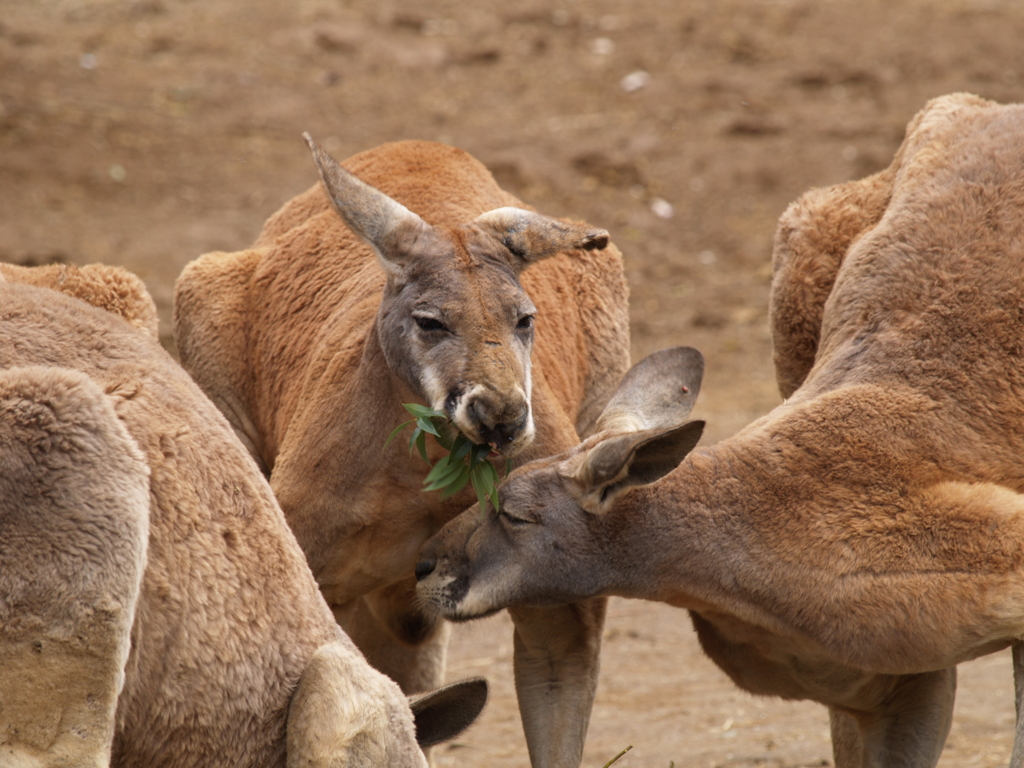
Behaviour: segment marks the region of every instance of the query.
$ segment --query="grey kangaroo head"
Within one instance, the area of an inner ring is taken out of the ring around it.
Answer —
[[[705,425],[700,421],[685,421],[699,392],[704,360],[696,349],[681,347],[655,353],[632,367],[600,417],[597,434],[563,454],[534,461],[514,471],[500,488],[500,513],[489,506],[483,514],[476,505],[453,520],[423,546],[416,570],[419,594],[424,603],[451,620],[464,620],[483,616],[509,606],[567,603],[615,590],[614,532],[608,529],[616,524],[609,512],[638,486],[652,483],[674,469],[697,444]]]
[[[608,243],[608,232],[511,207],[494,209],[458,227],[434,227],[398,202],[346,171],[306,134],[306,138],[333,206],[348,226],[371,246],[387,276],[377,321],[378,337],[389,368],[434,409],[444,412],[474,443],[490,444],[496,452],[512,457],[531,443],[535,432],[531,408],[531,361],[535,307],[520,284],[519,274],[532,263],[572,249],[603,249]]]

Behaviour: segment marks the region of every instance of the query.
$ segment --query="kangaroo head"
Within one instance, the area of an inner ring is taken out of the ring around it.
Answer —
[[[534,461],[514,471],[499,489],[500,513],[490,507],[483,515],[476,505],[451,521],[422,548],[416,569],[417,593],[426,604],[453,621],[477,618],[509,606],[559,604],[614,592],[622,529],[633,522],[610,513],[635,487],[652,483],[674,469],[698,442],[705,423],[686,420],[698,393],[703,371],[703,357],[693,348],[676,348],[656,353],[632,367],[598,420],[598,433],[563,454]]]
[[[608,241],[607,232],[514,208],[498,208],[458,227],[434,227],[393,199],[347,172],[306,134],[307,139],[332,203],[346,224],[373,248],[388,278],[377,318],[377,335],[389,368],[430,406],[444,413],[473,443],[490,444],[495,452],[512,457],[528,445],[535,434],[531,408],[531,359],[535,307],[520,284],[519,275],[529,264],[570,249],[603,249]]]

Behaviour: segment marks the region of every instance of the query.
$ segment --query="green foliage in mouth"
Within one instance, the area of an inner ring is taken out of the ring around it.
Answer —
[[[473,443],[461,432],[454,428],[445,414],[429,407],[406,402],[403,406],[414,418],[399,425],[385,441],[385,446],[401,431],[411,425],[415,425],[409,444],[410,455],[415,449],[429,466],[426,448],[427,433],[449,452],[433,465],[424,480],[424,491],[441,491],[443,498],[448,498],[464,489],[467,484],[472,484],[483,514],[488,499],[499,510],[498,486],[500,479],[497,469],[487,460],[492,450],[490,445]],[[506,460],[505,475],[509,471],[511,460]]]

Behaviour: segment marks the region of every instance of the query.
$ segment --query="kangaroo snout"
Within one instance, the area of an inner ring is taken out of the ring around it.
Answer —
[[[436,561],[432,558],[418,561],[415,566],[415,575],[417,582],[421,581],[435,571]]]
[[[477,442],[489,444],[497,452],[507,456],[513,455],[527,445],[533,435],[533,428],[529,404],[523,397],[516,397],[512,402],[506,401],[502,402],[490,393],[482,393],[473,398],[464,411],[470,422],[468,430],[464,429],[471,438],[476,438]]]

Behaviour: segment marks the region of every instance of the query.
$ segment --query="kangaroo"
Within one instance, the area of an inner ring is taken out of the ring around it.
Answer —
[[[39,768],[92,766],[165,768],[337,766],[428,767],[425,749],[455,735],[474,720],[486,701],[486,681],[475,679],[409,700],[392,680],[371,667],[336,623],[266,482],[228,424],[156,340],[155,307],[140,279],[116,267],[94,264],[86,268],[0,268],[0,765]]]
[[[620,254],[604,230],[531,212],[498,185],[484,166],[461,150],[429,142],[407,141],[382,145],[339,164],[307,136],[323,183],[293,199],[268,221],[253,249],[205,255],[189,265],[176,283],[175,332],[183,365],[228,419],[264,471],[336,618],[370,662],[411,693],[437,687],[443,679],[449,626],[422,611],[415,597],[414,567],[420,546],[475,498],[469,487],[450,497],[423,492],[424,462],[397,439],[384,446],[388,434],[408,416],[401,404],[415,401],[441,411],[473,442],[490,445],[500,464],[561,452],[588,433],[629,360],[627,293]],[[562,768],[580,763],[597,678],[604,600],[578,606],[514,611],[516,690],[534,768]],[[442,450],[430,441],[431,462]],[[552,667],[562,684],[550,683]]]
[[[703,649],[739,686],[754,693],[817,701],[829,707],[836,768],[924,768],[936,765],[951,723],[958,663],[1016,644],[1024,630],[1024,364],[1024,105],[1002,106],[960,93],[932,101],[914,118],[891,168],[864,180],[808,193],[783,214],[776,236],[771,308],[778,380],[787,401],[728,440],[694,451],[704,425],[686,419],[704,367],[696,351],[681,349],[656,354],[631,370],[597,422],[598,432],[571,450],[518,468],[500,488],[500,512],[471,509],[448,525],[420,551],[418,594],[450,620],[467,620],[507,606],[559,604],[599,595],[657,600],[689,610]],[[1012,765],[1024,764],[1020,720]],[[1022,670],[1020,648],[1013,647],[1019,684]]]

